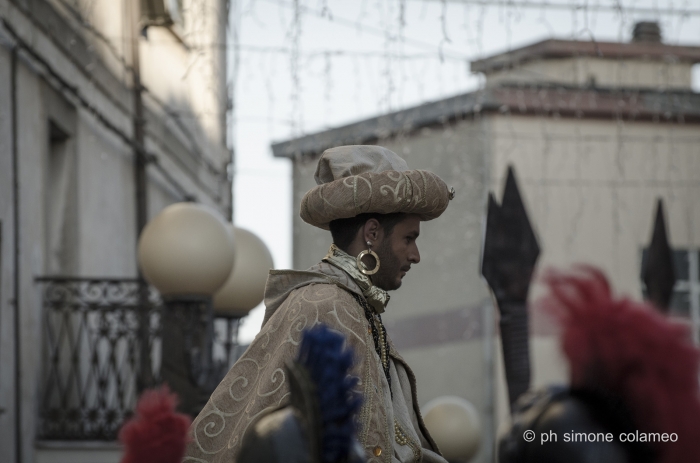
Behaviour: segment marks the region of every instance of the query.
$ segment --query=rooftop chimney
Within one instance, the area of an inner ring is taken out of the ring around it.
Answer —
[[[632,42],[644,42],[661,43],[661,31],[658,22],[653,22],[644,21],[640,22],[637,22],[634,27],[633,32]]]

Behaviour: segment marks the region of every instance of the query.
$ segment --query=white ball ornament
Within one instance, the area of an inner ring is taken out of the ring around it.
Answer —
[[[155,287],[163,296],[196,295],[210,296],[223,285],[231,272],[234,260],[234,238],[222,216],[212,208],[197,203],[184,202],[172,204],[164,209],[146,225],[140,236],[138,246],[138,261],[145,279]]]
[[[264,242],[252,232],[229,224],[232,229],[237,248],[233,270],[226,282],[217,292],[214,296],[213,305],[217,315],[236,317],[243,317],[263,300],[265,286],[269,272],[274,266],[271,254]]]
[[[427,428],[445,458],[450,461],[468,461],[475,456],[478,451],[481,440],[481,426],[478,412],[470,402],[460,397],[450,396],[443,396],[429,402],[424,408],[424,421]]]

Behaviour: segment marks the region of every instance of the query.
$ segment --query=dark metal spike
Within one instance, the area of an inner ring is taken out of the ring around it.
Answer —
[[[535,234],[527,215],[517,184],[514,169],[510,165],[508,172],[501,205],[497,205],[496,201],[490,195],[488,206],[482,265],[482,273],[489,284],[497,299],[512,301],[526,301],[533,272],[540,250]]]
[[[669,243],[665,220],[663,201],[660,197],[657,201],[657,207],[651,242],[646,253],[646,257],[643,261],[641,277],[647,288],[647,299],[655,305],[661,312],[668,313],[674,285],[676,281],[672,250]]]
[[[494,293],[500,315],[500,328],[504,365],[510,403],[512,408],[515,401],[530,387],[530,368],[528,330],[528,315],[526,302],[533,272],[540,250],[535,234],[527,215],[517,184],[514,169],[509,166],[501,205],[499,206],[493,195],[489,194],[482,262],[482,273]]]
[[[531,262],[533,269],[539,255],[540,251],[536,236],[529,220],[517,183],[514,169],[512,165],[509,165],[505,187],[501,207],[506,221],[505,225],[516,227],[518,242],[521,255],[527,262]],[[513,237],[516,236],[514,232]]]

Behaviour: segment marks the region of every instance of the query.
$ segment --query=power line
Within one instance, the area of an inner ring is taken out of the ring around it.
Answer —
[[[360,50],[356,51],[352,50],[334,49],[324,50],[302,52],[298,52],[299,56],[304,57],[323,57],[327,56],[338,57],[370,57],[400,59],[410,60],[417,59],[439,59],[439,56],[434,53],[396,54],[382,51]],[[267,53],[279,53],[288,54],[292,52],[291,48],[283,47],[247,45],[241,44],[239,47],[244,51]],[[446,59],[462,62],[471,58],[466,55],[460,57],[454,56],[445,56]]]
[[[586,3],[570,3],[568,4],[556,2],[523,0],[519,1],[513,0],[419,0],[420,2],[433,1],[448,1],[452,3],[458,3],[486,7],[515,8],[525,8],[559,10],[567,10],[571,11],[576,10],[600,12],[599,11],[642,14],[681,16],[700,16],[700,9],[665,8],[630,6],[624,6],[618,3],[616,5],[602,4],[590,5]]]
[[[700,9],[678,9],[604,5],[570,4],[542,1],[544,2],[504,0],[447,0],[452,2],[487,7],[514,8],[530,8],[558,10],[580,10],[687,16],[700,16]],[[371,57],[407,60],[434,59],[460,61],[472,59],[472,57],[451,51],[447,54],[434,54],[440,45],[403,37],[401,41],[423,48],[433,50],[433,53],[398,54],[381,51],[363,50],[356,51],[339,49],[298,52],[299,56],[314,58],[323,56],[342,57]],[[113,44],[113,40],[124,40],[123,36],[106,36],[99,31],[74,8],[63,0],[58,0],[74,18],[78,23],[106,45],[111,54],[131,73],[131,68]],[[193,51],[221,48],[226,49],[235,47],[246,52],[291,54],[291,48],[282,46],[265,46],[242,44],[233,44],[225,42],[209,42],[195,45],[188,43],[187,48]],[[310,14],[364,31],[385,36],[387,31],[334,15],[331,19],[327,14],[304,6],[299,6],[303,13]],[[149,45],[183,47],[182,42],[172,42],[148,40]],[[295,6],[280,0],[263,0],[268,2],[288,7]],[[418,0],[426,2],[438,0]]]
[[[315,50],[304,52],[298,52],[299,57],[323,57],[327,56],[338,57],[370,57],[400,59],[408,60],[429,59],[439,59],[439,56],[433,52],[407,54],[389,53],[379,50],[363,50],[329,49],[327,50]],[[290,54],[293,50],[289,47],[279,46],[265,46],[241,44],[237,44],[236,47],[245,52]],[[221,42],[210,42],[197,45],[188,45],[188,49],[192,51],[200,51],[215,48],[229,49],[235,46],[232,44]],[[149,38],[148,45],[182,47],[182,44],[176,42],[156,41]],[[444,56],[445,59],[461,62],[472,58],[466,55],[460,56]],[[101,35],[97,37],[104,41],[119,40],[125,38],[120,36],[107,36]],[[130,71],[130,66],[124,64],[125,68]]]
[[[386,38],[387,32],[386,30],[334,15],[331,18],[326,12],[299,5],[300,12],[306,14],[310,14],[333,22],[334,23],[366,32]],[[449,56],[454,59],[463,59],[463,55],[457,54],[452,50],[446,51],[441,49],[439,44],[432,44],[415,39],[409,38],[401,37],[401,43],[408,44],[421,48],[440,51],[441,55],[446,57]],[[264,1],[289,8],[295,8],[295,5],[279,0],[264,0]]]

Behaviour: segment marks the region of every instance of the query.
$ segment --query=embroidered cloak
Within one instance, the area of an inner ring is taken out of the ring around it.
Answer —
[[[361,289],[347,273],[323,261],[307,271],[270,271],[265,294],[266,313],[261,331],[218,386],[190,429],[191,439],[183,462],[234,463],[244,434],[249,425],[257,416],[284,403],[289,393],[284,364],[296,356],[303,331],[319,323],[323,323],[345,335],[347,344],[355,351],[355,362],[352,373],[360,379],[357,388],[364,400],[358,419],[360,426],[358,437],[370,462],[408,462],[445,463],[424,425],[417,402],[415,376],[389,340],[390,368],[393,398],[374,345],[369,323],[362,308],[350,293],[362,294]]]

